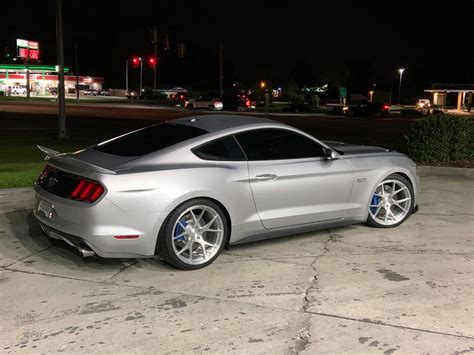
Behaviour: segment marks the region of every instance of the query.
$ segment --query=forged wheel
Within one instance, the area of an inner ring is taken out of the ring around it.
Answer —
[[[228,230],[227,221],[222,210],[218,205],[211,201],[203,199],[195,199],[182,204],[169,215],[162,228],[158,237],[157,246],[157,253],[170,264],[178,268],[188,270],[198,269],[207,266],[217,258],[226,242],[228,235]]]
[[[388,177],[378,185],[370,201],[369,212],[367,223],[372,226],[382,228],[389,228],[398,226],[406,220],[412,212],[414,200],[413,197],[413,189],[409,181],[400,175],[395,174]]]

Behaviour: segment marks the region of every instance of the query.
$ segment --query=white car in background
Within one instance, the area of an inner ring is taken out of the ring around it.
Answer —
[[[185,102],[185,108],[192,110],[197,109],[221,110],[223,109],[223,104],[221,100],[217,98],[213,98],[202,97],[195,99],[189,99],[191,100]]]
[[[12,95],[26,95],[27,91],[26,87],[22,86],[12,86],[10,87],[9,87],[11,96]]]

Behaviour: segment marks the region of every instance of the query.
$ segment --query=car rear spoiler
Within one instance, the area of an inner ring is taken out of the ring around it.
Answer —
[[[38,149],[46,155],[45,160],[50,160],[54,163],[55,162],[62,163],[73,167],[106,174],[116,174],[116,172],[99,166],[97,166],[79,159],[73,157],[65,153],[61,153],[57,151],[38,145],[37,144]]]

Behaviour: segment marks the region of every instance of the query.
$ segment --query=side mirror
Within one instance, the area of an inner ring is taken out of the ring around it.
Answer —
[[[337,154],[334,150],[326,148],[324,150],[325,154],[324,159],[329,161],[333,160],[337,160],[338,159],[338,155]]]

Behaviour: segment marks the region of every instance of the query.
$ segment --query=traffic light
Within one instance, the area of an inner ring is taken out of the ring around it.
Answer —
[[[137,68],[139,64],[140,60],[141,59],[137,57],[133,57],[132,60],[132,66],[135,68]]]
[[[157,63],[157,58],[153,57],[150,57],[148,61],[149,66],[154,69],[156,67]]]
[[[178,58],[184,58],[185,48],[185,44],[183,43],[178,43],[177,46],[177,54]]]

